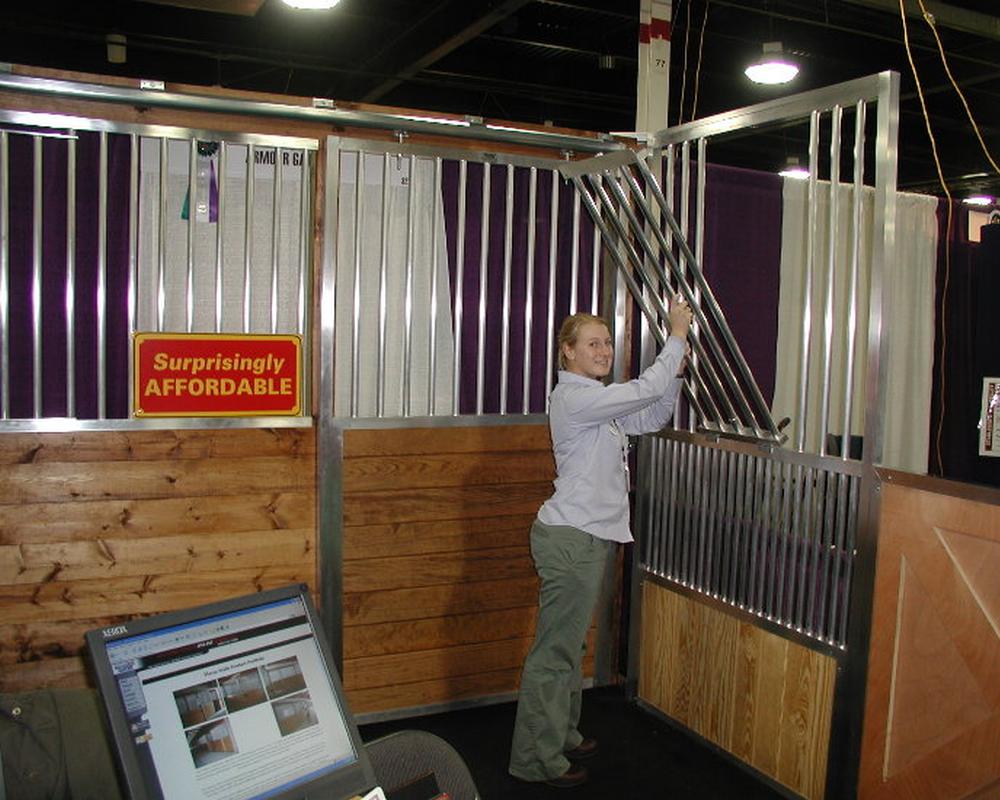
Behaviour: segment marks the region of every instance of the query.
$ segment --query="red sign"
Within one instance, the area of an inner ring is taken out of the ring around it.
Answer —
[[[296,335],[257,335],[137,333],[134,338],[134,416],[230,416],[299,415],[301,407],[301,340]]]

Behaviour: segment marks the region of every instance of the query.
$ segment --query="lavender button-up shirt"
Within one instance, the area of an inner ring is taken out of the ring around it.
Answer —
[[[627,457],[627,436],[658,431],[671,419],[682,382],[676,375],[685,351],[684,340],[671,336],[655,361],[637,378],[627,382],[608,384],[567,371],[559,371],[557,384],[550,396],[549,421],[557,474],[554,494],[541,507],[537,517],[543,524],[572,526],[602,539],[620,542],[632,542],[629,524]]]

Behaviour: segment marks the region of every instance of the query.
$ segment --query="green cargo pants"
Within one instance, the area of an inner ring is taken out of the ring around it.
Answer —
[[[586,636],[600,589],[607,555],[612,547],[611,543],[569,526],[547,526],[536,519],[531,530],[531,552],[540,580],[540,597],[535,639],[523,666],[512,744],[509,771],[513,776],[530,781],[544,780],[562,775],[571,765],[563,753],[579,745],[583,738],[577,729],[580,716],[582,679],[581,667],[586,645]]]

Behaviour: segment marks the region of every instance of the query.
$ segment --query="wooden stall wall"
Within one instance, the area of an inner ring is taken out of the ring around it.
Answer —
[[[703,602],[646,580],[643,584],[640,639],[639,698],[804,798],[822,798],[825,792],[827,756],[836,668],[834,659],[766,631]]]
[[[8,692],[52,686],[84,686],[87,682],[83,652],[83,632],[131,617],[181,608],[299,581],[314,585],[316,568],[315,436],[312,428],[49,433],[13,433],[0,435],[0,691]]]
[[[529,552],[529,529],[538,507],[551,494],[554,469],[547,427],[539,425],[507,425],[491,427],[345,430],[343,443],[344,593],[344,683],[354,712],[363,714],[408,709],[511,693],[517,690],[520,667],[533,637],[538,584]],[[590,655],[584,668],[593,668]]]
[[[885,473],[881,489],[879,536],[859,792],[860,800],[944,800],[1000,798],[1000,491],[894,473]]]

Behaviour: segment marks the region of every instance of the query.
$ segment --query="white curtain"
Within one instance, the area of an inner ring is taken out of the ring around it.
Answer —
[[[339,416],[378,417],[451,415],[454,345],[443,205],[433,159],[387,156],[346,151],[340,154],[340,180],[338,206],[336,299],[335,413]],[[378,407],[380,384],[382,388],[382,408]],[[359,165],[363,184],[358,192]],[[381,334],[384,314],[384,339]]]
[[[887,339],[883,465],[923,474],[927,468],[934,334],[934,284],[937,242],[936,197],[898,193],[897,198],[896,259],[887,265],[885,279],[886,302],[882,333]],[[843,435],[848,341],[848,292],[854,230],[852,186],[841,186],[838,195],[838,228],[835,237],[831,362],[827,431],[822,430],[824,331],[826,309],[829,229],[829,183],[820,182],[817,193],[816,234],[811,292],[811,321],[807,360],[808,380],[804,450],[818,453],[822,435]],[[798,440],[802,423],[798,409],[803,339],[809,221],[808,182],[785,179],[784,189],[776,382],[773,410],[775,419],[792,418],[786,431],[794,445]],[[863,189],[857,298],[857,332],[854,336],[850,428],[851,435],[863,434],[869,305],[869,282],[873,243],[874,189]]]

